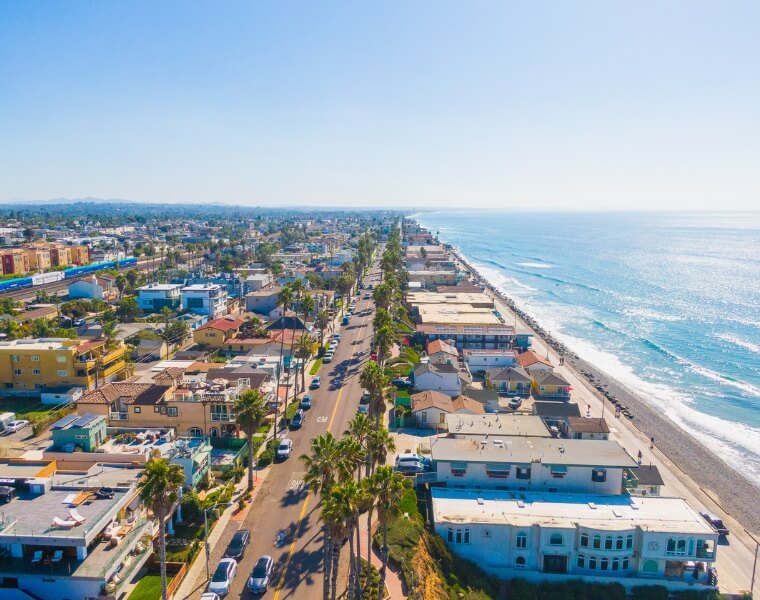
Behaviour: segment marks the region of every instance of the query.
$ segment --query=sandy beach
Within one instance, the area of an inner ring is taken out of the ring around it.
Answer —
[[[657,464],[665,478],[668,495],[685,495],[687,490],[692,491],[706,508],[726,513],[735,524],[747,530],[746,533],[760,532],[760,512],[757,508],[757,499],[760,495],[760,488],[713,453],[703,444],[659,412],[649,403],[608,375],[577,356],[549,334],[529,315],[517,307],[508,296],[496,288],[460,255],[450,248],[459,261],[484,284],[495,298],[508,325],[516,315],[518,328],[532,331],[534,335],[534,349],[543,356],[548,351],[553,364],[558,365],[560,355],[565,356],[565,364],[555,369],[573,384],[573,400],[584,409],[588,403],[595,418],[601,416],[603,403],[605,416],[616,439],[634,456],[641,449],[644,455],[644,464]],[[615,406],[619,406],[631,416],[622,415],[615,419]],[[655,439],[655,449],[649,450],[651,437]],[[667,471],[671,472],[679,481],[669,480]]]

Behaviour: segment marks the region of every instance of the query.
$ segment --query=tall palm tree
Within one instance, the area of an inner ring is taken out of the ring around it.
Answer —
[[[116,340],[116,336],[118,332],[118,325],[117,321],[113,320],[103,322],[102,331],[103,336],[106,341],[106,348],[110,350],[115,348],[117,344]]]
[[[306,469],[304,481],[311,491],[318,494],[323,498],[335,483],[337,475],[337,466],[339,451],[338,443],[335,437],[329,432],[315,437],[311,442],[311,454],[299,457]],[[343,539],[333,537],[330,521],[323,518],[323,555],[324,567],[323,596],[324,600],[329,597],[333,554],[332,548],[334,539]]]
[[[349,421],[348,428],[344,433],[345,436],[350,436],[358,442],[365,450],[365,456],[369,459],[369,447],[368,442],[371,434],[375,429],[372,422],[367,414],[359,413]],[[357,483],[361,483],[361,467],[357,471]],[[368,459],[364,464],[368,467]]]
[[[324,333],[330,323],[330,317],[328,312],[325,308],[317,314],[314,325],[319,331],[320,335],[319,340],[319,344],[321,348],[324,344]]]
[[[337,592],[337,581],[340,563],[340,556],[341,542],[346,536],[346,521],[343,508],[337,501],[330,498],[329,493],[321,502],[320,520],[322,520],[325,539],[330,540],[329,544],[325,544],[325,562],[326,566],[324,574],[325,577],[323,595],[324,600],[336,600]]]
[[[172,465],[165,458],[154,457],[146,463],[143,477],[137,487],[141,500],[150,507],[159,524],[159,550],[162,593],[162,600],[167,600],[166,554],[165,521],[179,497],[179,492],[184,482],[184,473],[181,465]]]
[[[258,390],[250,389],[244,391],[235,402],[236,422],[246,435],[248,447],[248,491],[253,490],[253,436],[257,432],[267,413],[267,408],[264,398]]]
[[[385,464],[389,453],[395,452],[396,448],[394,439],[385,427],[371,430],[366,443],[367,451],[367,479],[371,479],[377,464],[383,465]],[[372,517],[372,506],[368,506],[368,512],[367,527],[369,544],[367,552],[367,563],[371,564]]]
[[[312,337],[309,334],[305,333],[299,338],[295,351],[295,355],[299,360],[301,372],[301,391],[305,390],[305,368],[307,360],[316,352],[316,343]]]
[[[354,546],[354,534],[358,525],[358,520],[364,500],[364,491],[351,479],[333,486],[324,502],[326,514],[336,517],[342,518],[345,525],[345,532],[348,536],[350,564],[347,600],[354,600],[356,594],[358,578],[358,561],[355,557]]]
[[[360,376],[360,384],[370,393],[370,403],[369,410],[370,416],[374,418],[376,427],[379,427],[381,416],[385,408],[385,398],[386,390],[389,384],[387,377],[378,363],[374,361],[368,361],[365,366]]]
[[[378,356],[378,361],[381,366],[384,365],[385,361],[390,354],[391,349],[396,341],[396,333],[393,327],[388,325],[384,325],[374,333],[374,343]]]
[[[370,484],[371,492],[376,500],[376,506],[379,522],[383,528],[382,564],[380,578],[378,600],[382,600],[387,568],[388,556],[387,534],[389,521],[400,514],[400,504],[411,484],[401,473],[394,472],[392,467],[383,465],[377,468],[371,479],[372,483]]]
[[[339,458],[338,465],[338,479],[339,483],[344,483],[348,481],[353,481],[353,474],[361,470],[361,465],[366,461],[367,451],[365,447],[354,437],[349,435],[340,440],[338,444],[338,454]],[[358,528],[358,524],[354,531],[353,528],[349,530],[349,535],[353,536],[356,532],[357,546],[357,551],[355,555],[352,550],[352,561],[356,563],[354,566],[358,573],[358,563],[361,549]]]
[[[273,440],[277,438],[277,430],[279,418],[279,392],[281,380],[281,375],[283,363],[283,355],[285,330],[281,330],[280,347],[280,354],[277,372],[276,403],[275,415],[274,434]],[[288,307],[292,304],[293,298],[293,293],[289,287],[285,286],[279,291],[277,298],[277,302],[281,309],[283,321],[283,326],[285,322],[284,317]],[[287,394],[286,392],[285,404],[285,410],[287,410]]]

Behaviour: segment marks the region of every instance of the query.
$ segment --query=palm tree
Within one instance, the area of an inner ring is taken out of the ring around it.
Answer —
[[[360,376],[360,384],[370,393],[370,403],[369,410],[370,416],[374,417],[376,427],[380,426],[380,418],[385,408],[385,395],[388,384],[388,378],[383,371],[380,365],[374,361],[368,361],[365,366]]]
[[[317,315],[314,324],[320,333],[319,342],[321,348],[324,344],[324,333],[331,321],[327,310],[323,308]]]
[[[369,451],[368,441],[372,432],[375,430],[374,426],[368,415],[360,413],[349,421],[348,428],[344,433],[345,436],[350,436],[357,441],[360,445],[364,447],[367,458],[369,457]],[[361,468],[357,469],[357,483],[361,483]],[[364,464],[368,466],[368,461]]]
[[[127,280],[124,274],[120,273],[115,279],[115,285],[119,293],[119,300],[121,300],[124,292],[127,286]]]
[[[410,482],[400,473],[394,472],[392,467],[383,465],[377,468],[371,479],[370,489],[373,496],[376,500],[376,505],[379,521],[383,529],[382,563],[378,596],[378,600],[382,600],[388,560],[387,534],[389,521],[400,514],[400,504],[407,491],[411,486]]]
[[[281,374],[283,362],[283,354],[285,330],[281,330],[280,345],[280,354],[277,373],[276,401],[274,435],[273,439],[277,438],[277,430],[279,418],[279,392],[281,380]],[[284,318],[288,307],[292,304],[293,296],[291,289],[285,285],[278,294],[277,303],[281,308],[283,323],[285,323]],[[285,410],[287,410],[287,392],[285,400],[286,401]]]
[[[304,482],[313,492],[319,494],[324,498],[328,490],[334,485],[337,475],[338,443],[334,436],[329,431],[312,439],[310,455],[303,455],[299,458],[304,464],[306,471]],[[324,568],[323,598],[327,600],[330,592],[330,578],[333,554],[332,549],[333,539],[343,539],[334,537],[330,521],[323,518]]]
[[[321,501],[322,509],[320,513],[320,520],[322,521],[325,539],[325,565],[323,599],[336,600],[337,592],[337,582],[340,560],[341,541],[346,537],[346,521],[342,506],[328,497]]]
[[[139,496],[144,503],[150,507],[159,524],[159,548],[162,594],[162,600],[167,600],[166,554],[165,523],[179,497],[179,492],[184,482],[184,473],[181,465],[172,465],[165,458],[154,457],[146,463],[142,480],[138,484]]]
[[[173,313],[171,309],[167,306],[163,306],[161,310],[161,314],[163,315],[165,328],[168,328],[169,324],[170,317],[171,317]]]
[[[371,479],[375,471],[376,464],[384,465],[387,459],[387,455],[392,452],[395,452],[396,448],[394,439],[385,427],[377,429],[373,429],[370,433],[366,443],[368,456],[367,465],[367,479]],[[369,505],[367,523],[369,544],[368,548],[367,563],[371,564],[372,515],[372,507]]]
[[[386,359],[390,354],[391,349],[396,341],[396,333],[392,326],[385,325],[375,331],[373,340],[376,348],[380,365],[384,365]]]
[[[235,404],[236,418],[236,422],[246,435],[248,447],[248,491],[253,490],[253,436],[257,432],[267,413],[267,408],[264,398],[258,390],[250,389],[240,394]]]
[[[357,528],[359,515],[364,501],[364,494],[362,489],[351,479],[333,486],[325,499],[323,512],[331,519],[341,518],[344,524],[344,530],[347,535],[349,543],[349,556],[351,561],[349,569],[348,600],[354,600],[358,581],[358,562],[355,558],[354,547],[354,533]],[[337,572],[339,552],[334,567]]]
[[[102,328],[102,334],[106,341],[106,348],[110,350],[114,348],[117,345],[116,340],[116,336],[118,332],[118,322],[114,320],[104,321]]]
[[[301,371],[301,391],[305,390],[305,369],[306,363],[316,350],[316,343],[309,334],[304,333],[299,339],[295,351],[295,355],[299,360]]]

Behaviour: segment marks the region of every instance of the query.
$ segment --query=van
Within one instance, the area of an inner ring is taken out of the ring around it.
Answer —
[[[0,414],[0,430],[6,430],[7,426],[12,422],[16,420],[16,415],[12,412],[8,412]]]

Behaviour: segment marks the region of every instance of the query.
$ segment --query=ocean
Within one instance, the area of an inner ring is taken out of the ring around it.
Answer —
[[[577,213],[440,211],[418,213],[415,218],[462,254],[478,270],[573,351],[639,395],[753,481],[760,479],[760,213]]]

